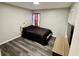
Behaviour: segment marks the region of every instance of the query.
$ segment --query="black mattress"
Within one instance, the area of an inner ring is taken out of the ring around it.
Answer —
[[[50,39],[52,35],[52,31],[48,29],[36,26],[31,25],[27,27],[24,27],[22,33],[22,37],[35,41],[43,45],[47,45],[49,40]]]

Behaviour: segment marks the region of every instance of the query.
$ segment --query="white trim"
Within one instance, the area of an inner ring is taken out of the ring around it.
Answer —
[[[0,44],[1,45],[8,42],[17,38],[21,36],[22,35],[19,35],[11,39],[5,41],[1,43]]]

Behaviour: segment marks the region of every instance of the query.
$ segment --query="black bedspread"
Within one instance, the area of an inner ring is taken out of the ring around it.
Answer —
[[[30,25],[30,26],[23,28],[22,35],[22,37],[27,38],[31,40],[35,41],[42,44],[43,45],[47,45],[49,40],[50,39],[52,35],[52,31],[48,29],[36,26]]]

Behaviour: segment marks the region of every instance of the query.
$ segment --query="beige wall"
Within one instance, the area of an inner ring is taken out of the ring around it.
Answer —
[[[28,10],[17,7],[4,4],[1,4],[0,2],[0,44],[10,39],[18,37],[21,33],[20,32],[20,27],[25,21],[27,25],[33,24],[32,23],[31,19],[32,17],[31,12],[32,14],[32,12]]]
[[[73,25],[75,25],[76,18],[77,10],[77,4],[73,4],[70,10],[69,15],[68,22]]]
[[[63,9],[58,9],[46,10],[42,10],[40,11],[41,15],[41,17],[40,26],[43,27],[51,29],[53,33],[53,36],[64,36],[65,34],[67,24],[68,20],[69,9],[65,9],[67,8]]]
[[[69,56],[79,56],[79,3],[76,3],[74,4],[77,10],[74,12],[77,12],[77,14],[73,14],[77,16],[76,17],[75,19],[76,19],[75,23],[75,27],[73,36],[71,45],[70,49]]]

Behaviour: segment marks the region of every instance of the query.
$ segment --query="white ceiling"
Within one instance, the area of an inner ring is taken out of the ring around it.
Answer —
[[[33,10],[40,9],[48,9],[61,8],[67,8],[71,6],[72,4],[72,2],[40,2],[40,4],[38,5],[34,5],[33,2],[6,2],[9,4],[17,6],[24,8]]]

